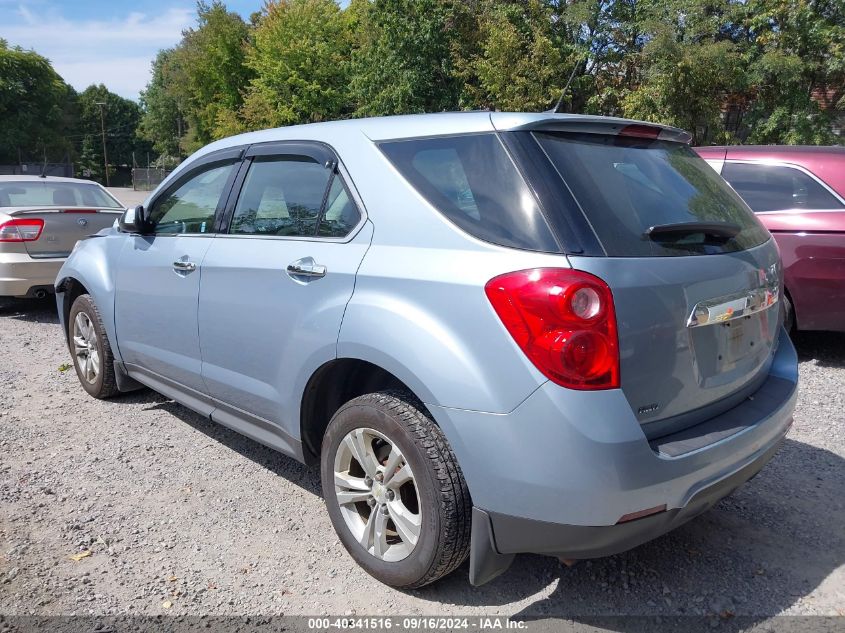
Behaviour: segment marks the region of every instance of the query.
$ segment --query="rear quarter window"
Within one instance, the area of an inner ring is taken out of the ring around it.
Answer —
[[[535,198],[497,136],[491,133],[450,137],[383,142],[378,146],[406,180],[436,209],[465,232],[479,239],[499,245],[537,251],[559,252],[560,248],[552,234]]]
[[[739,197],[710,166],[685,144],[660,140],[587,133],[544,132],[533,134],[562,179],[558,186],[569,188],[608,256],[643,257],[727,253],[759,246],[769,239],[769,234]],[[725,223],[739,226],[740,232],[730,239],[715,241],[702,234],[691,235],[670,244],[649,239],[645,234],[651,227],[692,222]]]

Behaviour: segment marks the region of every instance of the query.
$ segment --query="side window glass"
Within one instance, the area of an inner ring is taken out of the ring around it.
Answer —
[[[154,233],[161,234],[207,233],[212,231],[215,211],[226,184],[235,167],[235,163],[212,166],[194,175],[173,191],[158,199],[151,208],[149,218],[154,227]]]
[[[326,202],[325,211],[319,225],[318,235],[324,237],[344,237],[357,225],[361,218],[360,213],[350,196],[340,177],[335,174]]]
[[[243,234],[289,236],[314,236],[317,231],[317,225],[331,172],[322,165],[307,157],[285,157],[255,160],[250,167],[236,205],[230,230],[231,234]]]
[[[481,217],[476,202],[460,157],[454,148],[422,150],[415,155],[412,161],[413,167],[444,195],[448,198],[453,205],[475,221],[479,221]]]
[[[504,246],[551,252],[558,252],[559,248],[536,199],[496,134],[485,133],[445,137],[382,142],[379,146],[381,150],[402,175],[431,205],[462,230],[479,239]]]
[[[755,212],[797,209],[836,209],[844,207],[834,196],[815,180],[801,171],[792,167],[757,164],[734,163],[726,162],[722,174],[725,178]]]

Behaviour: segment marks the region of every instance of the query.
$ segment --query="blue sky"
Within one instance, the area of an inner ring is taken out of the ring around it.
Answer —
[[[173,46],[180,40],[182,30],[195,24],[195,2],[191,0],[0,0],[0,36],[11,44],[34,50],[48,58],[61,76],[78,91],[93,83],[103,83],[113,92],[135,100],[150,79],[150,63],[159,49]],[[263,6],[262,0],[227,0],[226,5],[246,17]]]

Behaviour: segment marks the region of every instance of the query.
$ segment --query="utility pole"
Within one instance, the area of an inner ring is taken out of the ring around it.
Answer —
[[[101,128],[103,151],[104,160],[105,178],[105,183],[108,188],[109,185],[108,163],[107,154],[106,143],[104,125],[104,106],[106,106],[106,102],[96,102],[96,105],[98,105],[100,110]]]

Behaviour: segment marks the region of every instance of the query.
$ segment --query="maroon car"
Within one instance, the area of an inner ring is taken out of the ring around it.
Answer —
[[[787,324],[801,330],[832,330],[845,331],[845,147],[785,146],[720,146],[695,148],[697,152],[721,174],[743,198],[775,237],[780,249],[785,271]]]

